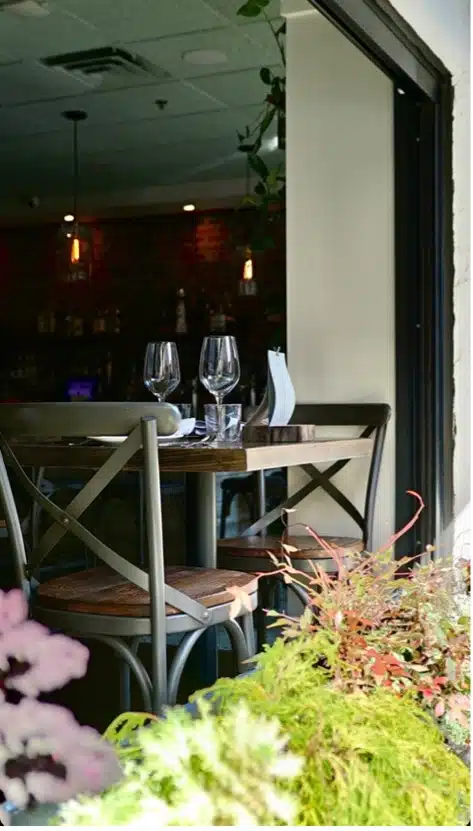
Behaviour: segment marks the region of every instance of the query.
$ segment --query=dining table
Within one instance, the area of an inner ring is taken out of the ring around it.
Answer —
[[[190,560],[195,565],[207,568],[215,568],[217,564],[217,510],[216,477],[218,473],[256,472],[305,466],[312,464],[323,464],[370,455],[373,444],[370,438],[338,438],[293,443],[285,442],[270,444],[231,444],[214,446],[207,443],[187,441],[159,443],[159,465],[162,472],[185,473],[189,490],[189,502],[191,513],[188,519],[189,530],[188,539],[191,544]],[[35,469],[98,470],[117,448],[94,441],[78,443],[59,441],[35,441],[14,442],[14,452],[21,465]],[[296,504],[304,498],[308,489],[303,488],[272,511],[272,515]],[[139,450],[122,470],[139,472],[143,471],[143,454]],[[263,516],[243,534],[255,533],[263,529],[269,520]],[[264,514],[264,508],[261,504],[259,513]]]
[[[237,443],[217,445],[183,439],[177,442],[158,441],[160,471],[186,474],[187,501],[186,531],[188,564],[208,568],[217,568],[217,505],[216,478],[219,473],[259,472],[262,477],[267,470],[322,465],[371,455],[373,445],[370,438],[337,438],[298,442],[284,442],[268,444]],[[29,440],[13,442],[15,455],[22,466],[44,471],[57,469],[80,471],[97,471],[117,448],[94,441],[69,442],[58,440],[41,441]],[[284,509],[292,508],[308,495],[316,486],[313,482],[309,482],[266,515],[263,503],[259,505],[260,518],[242,533],[251,535],[259,532],[280,516]],[[217,676],[217,635],[209,630],[198,644],[203,684],[210,685]],[[126,464],[122,470],[141,473],[143,469],[143,454],[139,450]],[[260,488],[260,502],[264,501],[264,488]]]

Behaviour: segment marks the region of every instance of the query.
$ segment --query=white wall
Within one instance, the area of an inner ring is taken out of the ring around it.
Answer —
[[[287,300],[289,365],[299,402],[386,402],[394,406],[395,391],[393,90],[391,81],[325,19],[303,2],[283,0],[282,10],[287,19],[287,241],[288,259]],[[376,546],[385,541],[394,528],[394,425],[391,421],[387,439],[376,512]],[[309,523],[322,533],[352,533],[357,528],[348,520],[340,522],[340,512],[329,499],[316,494],[306,500],[290,521]],[[340,483],[362,508],[364,494],[359,485],[366,472],[366,461],[352,461]]]
[[[452,74],[454,86],[453,158],[454,200],[454,253],[455,275],[454,304],[455,323],[454,336],[454,371],[455,393],[454,408],[456,427],[454,464],[455,512],[456,518],[454,532],[456,556],[469,556],[471,520],[470,493],[471,473],[470,468],[471,452],[470,431],[471,411],[470,407],[471,381],[470,346],[471,316],[470,277],[470,52],[470,0],[391,0],[392,4],[444,64]]]

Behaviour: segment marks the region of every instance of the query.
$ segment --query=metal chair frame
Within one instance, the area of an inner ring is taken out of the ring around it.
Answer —
[[[335,461],[327,470],[322,472],[313,464],[301,465],[302,470],[310,477],[310,481],[275,508],[262,516],[244,531],[242,536],[247,537],[259,534],[281,517],[282,511],[296,507],[300,502],[320,487],[354,520],[361,530],[363,542],[368,551],[372,547],[374,516],[377,489],[388,422],[391,414],[391,410],[388,404],[297,404],[291,422],[295,424],[313,424],[321,426],[337,426],[347,427],[366,425],[358,438],[373,438],[373,446],[365,494],[364,516],[331,480],[352,460],[348,459]]]
[[[158,714],[164,705],[175,703],[180,679],[187,659],[195,643],[209,627],[221,624],[227,630],[240,664],[254,653],[251,613],[244,617],[244,632],[238,622],[229,618],[230,602],[208,609],[204,605],[165,583],[159,463],[157,435],[171,435],[177,428],[180,417],[176,408],[168,404],[105,404],[76,402],[60,404],[0,405],[0,497],[14,554],[18,583],[30,596],[32,583],[41,564],[67,532],[73,533],[103,563],[150,595],[150,617],[133,617],[69,612],[42,607],[41,598],[31,603],[35,617],[49,626],[106,643],[125,660],[137,680],[146,708]],[[43,494],[22,468],[8,439],[18,436],[44,438],[54,435],[65,438],[104,435],[128,435],[64,510]],[[143,482],[149,568],[148,573],[120,556],[79,522],[79,518],[142,446],[144,459]],[[5,462],[9,465],[27,493],[54,521],[39,540],[28,560],[22,531]],[[152,653],[152,682],[137,654],[140,642],[151,635]],[[183,638],[168,674],[166,656],[166,636],[171,633],[184,633]],[[251,612],[257,607],[257,591],[250,596]],[[166,616],[166,604],[178,609],[178,614]],[[130,646],[123,638],[131,638]]]

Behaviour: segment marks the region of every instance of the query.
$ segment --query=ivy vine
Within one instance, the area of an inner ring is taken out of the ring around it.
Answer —
[[[285,206],[286,180],[284,163],[270,168],[261,155],[269,129],[276,124],[277,144],[279,149],[285,149],[286,113],[286,81],[285,72],[278,74],[265,66],[260,69],[260,79],[267,89],[262,110],[253,124],[246,126],[243,132],[238,132],[238,149],[246,155],[249,168],[257,174],[258,180],[251,193],[246,196],[245,203],[259,209],[261,222],[260,229],[267,229],[267,225],[279,217]],[[264,17],[275,38],[284,71],[286,64],[285,40],[286,23],[274,25],[265,11],[272,0],[248,0],[237,11],[238,15],[248,18]],[[270,243],[267,232],[264,236],[263,247]]]

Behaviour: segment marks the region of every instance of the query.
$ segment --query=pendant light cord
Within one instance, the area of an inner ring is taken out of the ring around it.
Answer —
[[[78,148],[78,123],[75,119],[73,123],[73,212],[75,220],[75,229],[76,237],[78,234],[79,223],[78,214],[78,191],[79,171]]]
[[[248,156],[247,155],[246,166],[246,178],[245,187],[246,191],[245,196],[249,198],[250,192],[250,180],[251,172],[249,160]]]

